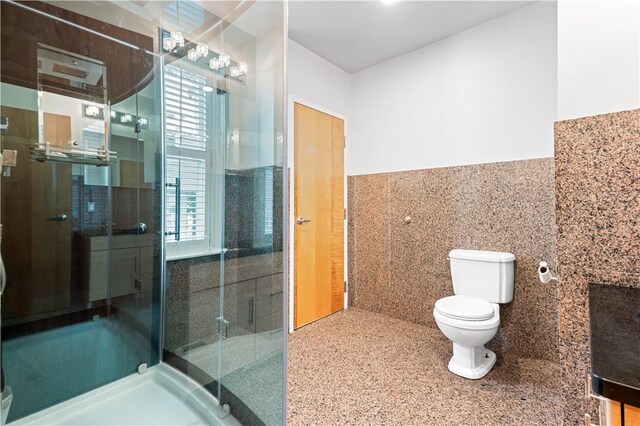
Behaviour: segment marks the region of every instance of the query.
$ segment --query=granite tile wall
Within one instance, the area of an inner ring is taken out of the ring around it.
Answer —
[[[640,109],[558,122],[555,126],[556,211],[557,225],[559,335],[564,417],[566,425],[584,424],[584,413],[596,414],[596,403],[585,397],[584,387],[586,378],[590,371],[588,284],[595,283],[640,288]]]
[[[436,328],[432,313],[435,302],[440,298],[453,294],[447,255],[451,249],[458,248],[513,252],[516,256],[514,301],[501,307],[501,325],[499,333],[488,346],[501,354],[558,361],[558,320],[556,284],[540,284],[537,275],[537,263],[546,259],[555,270],[554,158],[539,159],[356,176],[348,177],[349,287],[350,303],[354,306]]]

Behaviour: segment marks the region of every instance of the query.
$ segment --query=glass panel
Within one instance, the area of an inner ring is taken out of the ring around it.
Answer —
[[[279,2],[255,2],[214,41],[239,64],[246,63],[246,76],[229,79],[225,174],[224,246],[228,249],[223,255],[223,280],[221,309],[224,317],[230,323],[229,332],[223,343],[220,402],[230,404],[234,416],[244,424],[283,424],[285,416],[283,408],[285,369],[284,365],[283,288],[283,164],[284,52],[283,21],[285,4]],[[229,72],[234,75],[233,65]]]
[[[205,386],[224,404],[229,404],[233,416],[244,424],[282,424],[284,420],[284,358],[282,222],[284,70],[284,3],[274,2],[233,4],[211,3],[199,10],[191,3],[181,2],[176,5],[185,9],[166,16],[162,44],[165,55],[165,116],[167,188],[166,195],[167,295],[164,360],[186,372]],[[188,203],[181,173],[185,159],[192,161],[191,177],[198,176],[199,161],[206,162],[205,235],[211,240],[209,245],[197,246],[184,238],[184,224],[176,226],[175,217],[188,218]],[[178,35],[175,20],[181,16],[194,25]],[[212,8],[228,21],[217,20]],[[201,125],[201,111],[205,111],[206,125]],[[180,189],[174,186],[176,177],[180,178]],[[191,77],[189,81],[179,79],[186,74]],[[201,152],[204,137],[205,154]]]
[[[219,238],[221,227],[216,199],[220,184],[220,143],[218,137],[220,122],[219,97],[224,96],[213,90],[213,73],[206,60],[193,61],[186,56],[191,44],[187,33],[186,47],[166,53],[164,69],[165,159],[165,221],[167,256],[167,294],[165,332],[164,361],[192,376],[218,397],[217,385],[219,362],[219,332],[217,320],[221,316],[219,308],[220,292],[220,249]],[[175,17],[170,13],[167,26]]]
[[[155,364],[159,359],[160,239],[155,232],[161,228],[158,217],[160,193],[156,185],[161,168],[157,167],[161,121],[157,109],[159,91],[154,77],[157,58],[135,46],[153,50],[153,38],[115,27],[46,3],[29,3],[44,13],[37,13],[25,6],[2,1],[2,86],[0,94],[0,114],[9,121],[0,138],[1,149],[17,151],[17,165],[1,178],[2,255],[6,267],[7,285],[2,297],[2,359],[3,385],[12,389],[13,399],[7,417],[11,421],[136,372],[139,363]],[[95,163],[76,155],[75,150],[96,149],[110,141],[119,158]],[[56,68],[55,64],[83,68],[85,82],[49,73],[45,79],[43,70]],[[46,141],[69,150],[30,160],[30,150],[41,142]],[[110,37],[65,23],[65,18],[110,33]],[[42,62],[50,50],[61,55],[47,58],[54,64]],[[107,85],[108,80],[107,101],[99,97]],[[44,49],[39,42],[53,45],[55,49]]]

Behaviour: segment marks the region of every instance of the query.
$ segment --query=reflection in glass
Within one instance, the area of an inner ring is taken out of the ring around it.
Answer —
[[[38,78],[38,101],[39,141],[32,149],[32,158],[39,161],[64,161],[108,166],[115,153],[109,150],[109,139],[107,135],[109,116],[107,98],[106,66],[104,62],[75,54],[39,43],[37,50]]]

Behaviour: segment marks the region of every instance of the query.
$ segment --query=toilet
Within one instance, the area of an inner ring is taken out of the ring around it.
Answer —
[[[500,322],[499,304],[511,302],[513,298],[515,257],[512,253],[456,249],[449,252],[449,257],[454,295],[439,299],[435,304],[433,314],[438,327],[447,338],[453,342],[453,355],[448,365],[449,370],[453,373],[469,379],[480,379],[488,373],[496,362],[496,354],[483,346],[494,337],[498,330]]]

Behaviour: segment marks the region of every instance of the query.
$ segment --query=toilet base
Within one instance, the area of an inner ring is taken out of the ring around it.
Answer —
[[[470,379],[479,379],[485,376],[495,364],[496,360],[496,356],[494,352],[482,346],[472,348],[464,347],[453,342],[453,355],[448,365],[448,369],[455,374]]]

